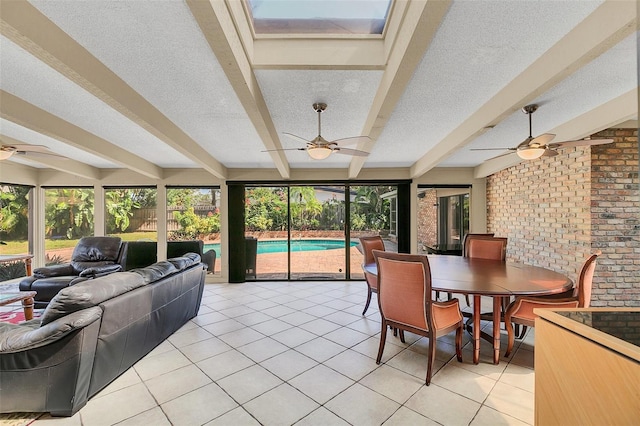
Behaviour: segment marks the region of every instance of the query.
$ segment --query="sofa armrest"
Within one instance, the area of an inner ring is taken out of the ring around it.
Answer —
[[[91,267],[84,270],[80,272],[79,277],[92,277],[94,278],[110,274],[116,272],[120,272],[122,269],[122,265],[118,264],[112,264],[108,265],[103,265]]]
[[[71,264],[60,264],[50,266],[37,268],[33,271],[33,275],[37,278],[44,278],[51,277],[64,276],[77,275],[77,274]]]
[[[93,307],[79,311],[74,312],[49,323],[41,327],[38,320],[34,320],[20,324],[0,323],[0,353],[11,353],[23,351],[43,346],[59,340],[73,331],[87,326],[95,321],[100,319],[102,315],[102,310],[98,307]]]

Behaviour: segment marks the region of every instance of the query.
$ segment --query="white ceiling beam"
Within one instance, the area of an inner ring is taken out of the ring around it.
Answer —
[[[495,125],[536,98],[631,34],[636,30],[636,2],[606,0],[603,4],[495,95],[466,120],[450,133],[411,167],[411,177],[418,177],[437,165],[450,155],[470,142],[483,132],[487,126]]]
[[[51,168],[60,171],[73,175],[94,180],[97,180],[101,178],[101,174],[100,169],[68,158],[62,158],[61,157],[44,155],[31,156],[27,155],[20,156],[21,159],[31,162],[37,163]],[[20,145],[24,144],[29,145],[27,143],[2,134],[0,134],[0,139],[3,144],[12,145]]]
[[[27,1],[3,2],[0,29],[3,35],[125,116],[212,174],[220,178],[225,178],[227,169],[189,136],[119,77]]]
[[[556,142],[581,139],[603,130],[614,127],[638,116],[638,87],[637,87],[589,111],[578,116],[571,120],[548,131],[548,132],[557,135],[552,142]]]
[[[359,144],[357,149],[370,152],[387,123],[397,103],[403,94],[415,71],[431,42],[451,4],[450,0],[444,1],[428,1],[396,2],[395,8],[403,8],[404,15],[401,26],[395,35],[394,46],[390,48],[388,62],[361,134],[370,136],[371,141]],[[366,161],[366,157],[354,157],[350,162],[348,174],[350,179],[356,179]]]
[[[384,69],[386,62],[383,39],[360,38],[350,39],[306,38],[307,39],[272,38],[258,39],[253,41],[254,54],[252,60],[252,64],[255,69],[313,69],[348,70],[352,69],[361,70],[379,70]]]
[[[638,116],[638,87],[626,93],[611,100],[552,129],[547,132],[557,135],[551,143],[585,138],[605,129],[612,128]],[[506,168],[516,165],[523,161],[514,152],[514,154],[488,160],[474,168],[474,178],[481,178],[486,177]]]
[[[202,32],[245,110],[272,159],[282,178],[289,179],[290,175],[290,167],[282,148],[279,137],[247,55],[237,31],[226,1],[216,0],[205,1],[199,0],[186,0],[188,5]]]
[[[108,141],[33,105],[3,90],[0,90],[0,116],[24,127],[43,134],[90,153],[96,155],[146,176],[156,179],[162,179],[164,171],[160,167],[117,146],[112,144]]]

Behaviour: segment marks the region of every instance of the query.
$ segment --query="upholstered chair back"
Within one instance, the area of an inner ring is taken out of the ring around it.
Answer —
[[[379,236],[370,236],[368,237],[361,237],[360,242],[362,246],[364,258],[364,264],[376,263],[372,253],[372,250],[380,250],[384,252],[385,248],[383,239]]]
[[[392,321],[410,325],[423,330],[429,330],[431,303],[431,275],[427,256],[392,253],[385,253],[381,256],[379,251],[372,251],[377,255],[378,279],[378,289],[380,310],[386,319]]]
[[[467,244],[466,257],[479,259],[502,260],[506,259],[507,238],[500,238],[495,237],[491,238],[474,238],[469,240]]]

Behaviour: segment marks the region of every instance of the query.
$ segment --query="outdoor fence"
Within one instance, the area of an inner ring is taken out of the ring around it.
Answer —
[[[157,210],[153,208],[134,209],[130,222],[129,231],[157,231]],[[181,207],[168,207],[166,220],[167,222],[167,231],[176,231],[181,229],[180,226],[174,216],[174,211],[183,212],[186,210]],[[211,213],[216,212],[216,207],[212,205],[199,205],[194,207],[194,213],[201,217],[206,217]]]

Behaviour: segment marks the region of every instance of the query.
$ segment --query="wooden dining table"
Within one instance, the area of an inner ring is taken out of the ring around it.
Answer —
[[[496,260],[477,259],[458,256],[442,255],[428,255],[432,281],[432,290],[442,292],[463,294],[473,296],[472,334],[473,340],[473,361],[476,365],[479,361],[481,337],[493,343],[493,363],[498,365],[500,356],[500,329],[502,305],[503,298],[514,296],[536,296],[560,293],[569,290],[574,286],[572,280],[563,274],[541,267],[514,262],[507,262]],[[481,296],[488,296],[493,298],[493,305],[492,316],[493,326],[492,335],[481,330]],[[377,266],[373,263],[364,266],[365,270],[372,274],[377,275]]]

